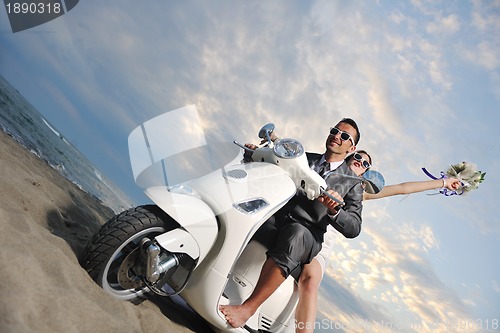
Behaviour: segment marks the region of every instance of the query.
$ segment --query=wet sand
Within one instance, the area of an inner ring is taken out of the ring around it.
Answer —
[[[35,332],[39,333],[74,332],[104,333],[119,332],[212,332],[207,325],[196,315],[167,298],[153,297],[137,305],[111,298],[93,281],[79,264],[78,259],[88,240],[114,213],[95,198],[89,195],[67,180],[45,162],[25,149],[4,132],[0,131],[0,290],[0,333]]]

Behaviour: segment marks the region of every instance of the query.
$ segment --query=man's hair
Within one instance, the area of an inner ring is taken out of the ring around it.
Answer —
[[[356,145],[359,143],[360,137],[360,132],[357,124],[353,119],[349,118],[344,118],[340,120],[339,123],[345,123],[353,127],[356,131],[356,136],[354,137],[354,141]]]

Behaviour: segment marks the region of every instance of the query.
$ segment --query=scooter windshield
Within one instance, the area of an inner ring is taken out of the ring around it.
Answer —
[[[185,107],[168,112],[147,121],[133,130],[128,139],[129,152],[133,174],[137,185],[144,189],[153,186],[174,186],[198,178],[236,161],[241,151],[232,142],[207,142],[196,107],[193,104]]]

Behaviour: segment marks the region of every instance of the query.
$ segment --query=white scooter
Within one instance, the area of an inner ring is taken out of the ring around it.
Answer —
[[[231,142],[232,148],[225,144],[209,145],[206,141],[200,126],[195,106],[187,106],[151,119],[135,129],[129,136],[129,151],[135,179],[155,205],[140,206],[125,211],[108,221],[93,238],[81,263],[93,279],[107,292],[118,299],[131,300],[150,292],[165,296],[180,295],[190,307],[205,319],[216,332],[293,332],[293,318],[298,295],[293,278],[289,277],[249,320],[243,328],[232,328],[219,310],[220,304],[241,304],[253,292],[266,256],[266,248],[251,238],[260,226],[290,200],[298,190],[303,191],[311,201],[324,193],[327,184],[318,174],[309,168],[303,146],[295,139],[282,139],[273,143],[269,138],[275,126],[268,124],[261,129],[259,137],[268,140],[266,145],[253,151],[253,163],[240,163],[241,150]]]

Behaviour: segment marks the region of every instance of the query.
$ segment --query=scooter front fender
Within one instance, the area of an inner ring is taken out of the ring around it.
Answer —
[[[218,232],[218,225],[213,211],[206,203],[194,196],[169,192],[166,186],[156,186],[145,189],[145,194],[157,205],[184,228],[194,239],[198,245],[199,249],[199,263],[203,260],[215,242]]]

